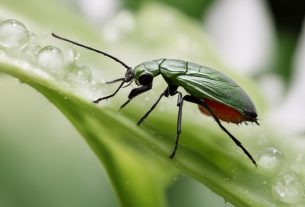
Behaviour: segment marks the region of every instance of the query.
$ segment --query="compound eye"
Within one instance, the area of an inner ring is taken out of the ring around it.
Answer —
[[[139,84],[144,85],[148,85],[152,83],[153,77],[151,74],[144,74],[142,75],[138,78],[138,80]]]

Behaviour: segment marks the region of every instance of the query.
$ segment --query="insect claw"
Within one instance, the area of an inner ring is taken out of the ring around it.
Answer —
[[[107,98],[105,96],[104,98],[100,98],[92,101],[92,102],[97,104],[98,103],[103,100]]]
[[[131,100],[132,99],[128,99],[125,103],[121,105],[120,110],[126,106]]]
[[[173,159],[175,155],[173,152],[169,157],[171,159]]]
[[[107,96],[94,100],[93,99],[93,103],[98,103],[103,100],[107,100],[107,99],[112,97],[112,95],[108,96]]]

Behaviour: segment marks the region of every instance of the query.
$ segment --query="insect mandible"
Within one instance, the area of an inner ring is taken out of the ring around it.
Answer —
[[[137,123],[138,125],[142,123],[155,108],[163,96],[166,97],[177,95],[178,116],[177,123],[177,132],[175,145],[173,150],[169,157],[174,159],[178,146],[179,139],[181,132],[181,126],[183,103],[185,101],[197,104],[201,112],[207,115],[212,116],[219,126],[247,156],[251,160],[255,166],[257,165],[255,160],[238,139],[233,136],[222,124],[220,120],[233,123],[239,123],[248,121],[258,123],[256,110],[254,104],[244,90],[233,81],[222,73],[214,69],[189,62],[180,60],[163,58],[142,63],[133,68],[129,66],[116,57],[104,52],[76,42],[62,37],[52,33],[54,37],[59,39],[96,52],[108,57],[114,60],[122,65],[127,69],[124,77],[107,82],[108,84],[117,82],[121,82],[119,86],[113,94],[92,101],[96,103],[115,96],[124,84],[130,85],[134,80],[139,87],[132,89],[126,102],[121,107],[125,107],[129,102],[137,96],[152,89],[153,81],[154,77],[161,75],[167,83],[167,87],[152,106]],[[183,96],[178,90],[179,87],[183,87],[188,94]]]

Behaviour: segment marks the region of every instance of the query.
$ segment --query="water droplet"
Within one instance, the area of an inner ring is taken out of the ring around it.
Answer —
[[[105,88],[105,83],[104,83],[101,81],[97,82],[95,81],[91,81],[90,89],[91,91],[91,98],[95,100],[96,99],[105,95],[102,95],[106,92],[104,90]]]
[[[74,48],[69,48],[66,55],[65,54],[66,59],[69,64],[76,64],[80,56],[80,53]]]
[[[25,48],[25,52],[28,56],[32,57],[36,57],[36,56],[41,49],[41,47],[38,43],[38,39],[37,35],[32,32],[29,32],[29,40],[27,46]]]
[[[47,46],[41,49],[40,49],[37,55],[37,60],[40,65],[46,70],[52,73],[57,75],[62,67],[64,63],[64,58],[63,54],[61,50],[55,47],[51,46]]]
[[[65,79],[71,84],[73,85],[73,86],[82,84],[91,82],[92,78],[92,74],[90,68],[84,65],[73,65],[70,70],[66,73]]]
[[[29,34],[27,29],[24,24],[16,20],[10,19],[4,21],[0,23],[0,45],[1,45],[6,48],[14,49],[18,49],[22,48],[28,43],[29,39]]]
[[[278,175],[274,181],[272,187],[272,193],[273,195],[276,199],[286,203],[293,204],[294,204],[300,201],[303,195],[304,191],[300,178],[299,178],[297,173],[291,170],[285,170]]]
[[[279,170],[283,167],[284,161],[284,157],[281,152],[277,149],[272,147],[265,149],[258,154],[258,158],[257,160],[259,167],[263,168],[265,170],[270,171],[274,171],[274,172]]]
[[[96,93],[100,94],[97,96],[99,97],[101,93],[100,83],[96,83],[95,81],[92,81],[92,74],[90,68],[84,65],[77,64],[73,64],[66,73],[64,77],[65,80],[69,83],[73,90],[77,93],[85,96],[86,98],[95,99]]]

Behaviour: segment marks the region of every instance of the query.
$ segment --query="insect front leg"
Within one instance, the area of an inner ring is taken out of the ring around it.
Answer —
[[[120,109],[121,109],[127,105],[133,98],[151,89],[152,88],[152,84],[148,84],[150,85],[143,85],[137,88],[132,89],[132,90],[129,95],[128,98],[128,99],[125,103],[121,105]]]
[[[149,110],[149,111],[146,112],[137,123],[137,125],[140,125],[147,117],[154,109],[160,101],[163,96],[164,96],[168,97],[169,95],[169,88],[167,87],[163,93],[161,93],[159,97],[153,105]]]
[[[115,80],[105,82],[106,84],[110,84],[121,81],[125,81],[126,78],[125,77],[123,78],[113,79]]]
[[[115,92],[112,94],[98,99],[93,101],[93,103],[98,103],[102,100],[110,98],[116,95],[117,91],[118,92],[125,82],[126,81],[122,81],[122,82]]]
[[[169,85],[165,90],[159,97],[157,100],[149,110],[149,111],[146,112],[141,118],[138,122],[137,125],[140,125],[148,116],[155,108],[163,96],[168,97],[170,94],[171,96],[176,94],[177,92],[177,88],[178,88],[177,86]]]

